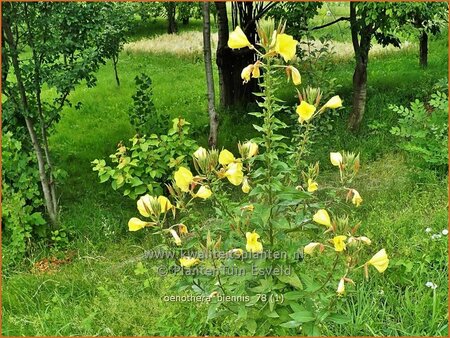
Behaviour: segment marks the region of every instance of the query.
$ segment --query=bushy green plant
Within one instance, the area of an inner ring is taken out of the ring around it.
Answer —
[[[196,142],[189,137],[189,123],[183,119],[179,118],[175,118],[172,125],[167,134],[163,135],[152,134],[149,136],[144,135],[142,136],[136,135],[130,139],[130,145],[126,145],[119,143],[116,153],[110,155],[112,166],[107,165],[105,160],[99,160],[97,159],[92,162],[94,171],[97,171],[100,179],[100,184],[111,180],[111,185],[114,190],[123,189],[123,195],[135,199],[140,195],[147,193],[162,194],[164,181],[171,181],[173,168],[182,165],[187,165],[189,159],[186,154],[190,153],[197,148]]]
[[[152,79],[147,75],[143,73],[135,77],[136,93],[132,96],[133,102],[132,110],[129,112],[130,121],[137,133],[141,135],[148,134],[146,135],[155,134],[162,134],[165,130],[167,123],[168,125],[169,118],[165,115],[158,113],[153,102],[153,98]]]
[[[22,142],[16,139],[11,132],[5,132],[2,138],[2,163],[3,167],[2,176],[2,222],[3,232],[2,236],[3,258],[6,265],[20,260],[25,254],[31,243],[32,236],[42,237],[46,235],[47,223],[43,217],[43,213],[44,208],[39,185],[39,174],[36,165],[36,160],[33,153],[24,149]]]
[[[436,91],[426,103],[417,99],[408,107],[392,105],[389,106],[391,110],[399,115],[398,125],[391,128],[391,133],[399,137],[400,140],[399,147],[408,152],[417,165],[424,166],[444,171],[448,171],[448,94],[444,91]]]
[[[246,82],[252,77],[261,79],[260,111],[251,113],[260,122],[253,125],[259,134],[258,138],[238,144],[239,157],[225,149],[221,150],[199,148],[192,154],[196,172],[195,176],[187,167],[177,166],[172,184],[168,185],[170,197],[144,195],[137,202],[137,209],[144,220],[134,217],[129,220],[129,231],[138,231],[145,228],[162,240],[157,249],[168,250],[179,260],[167,260],[166,272],[180,275],[179,291],[190,288],[209,303],[207,319],[211,321],[233,317],[236,330],[243,330],[249,335],[294,334],[319,335],[324,327],[345,323],[350,319],[340,314],[339,299],[356,282],[351,279],[358,272],[367,278],[376,270],[382,274],[390,264],[385,250],[370,248],[372,240],[358,234],[361,222],[353,217],[351,202],[358,208],[363,201],[358,191],[353,188],[354,178],[359,169],[359,155],[346,152],[330,152],[330,161],[339,171],[338,183],[323,187],[319,179],[319,165],[306,165],[303,158],[305,144],[298,142],[295,135],[289,145],[281,131],[289,126],[279,118],[285,107],[276,95],[283,83],[277,73],[286,73],[296,86],[300,84],[300,72],[290,63],[295,57],[297,41],[285,33],[282,24],[276,30],[274,20],[265,20],[257,24],[260,43],[253,47],[239,26],[230,35],[228,45],[232,48],[253,48],[258,56],[257,61],[242,69],[242,79]],[[323,104],[320,90],[305,90],[296,109],[295,123],[305,125],[313,123],[319,115],[342,106],[342,100],[336,95]],[[212,203],[216,216],[204,222],[192,222],[195,211],[191,206],[195,203]],[[230,192],[230,185],[241,188],[242,192]],[[310,133],[312,129],[306,127],[301,133]]]

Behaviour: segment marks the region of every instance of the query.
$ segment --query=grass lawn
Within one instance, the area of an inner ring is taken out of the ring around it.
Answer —
[[[208,127],[203,60],[197,57],[178,57],[171,54],[131,53],[123,52],[118,65],[121,87],[116,86],[111,63],[104,66],[97,73],[98,85],[90,90],[80,85],[69,99],[73,102],[82,102],[81,109],[66,108],[49,142],[57,164],[68,172],[68,177],[59,185],[62,223],[73,233],[68,250],[74,256],[70,262],[49,273],[33,273],[30,268],[33,263],[52,254],[45,248],[37,249],[30,261],[15,270],[3,271],[2,296],[2,335],[245,335],[245,331],[236,332],[233,318],[223,321],[207,321],[207,304],[164,302],[161,297],[177,293],[173,288],[177,278],[160,276],[157,272],[159,262],[143,261],[149,273],[141,274],[135,269],[144,252],[156,244],[145,232],[129,233],[127,227],[128,218],[136,215],[135,202],[112,190],[108,183],[100,184],[89,163],[95,159],[106,158],[115,151],[117,142],[128,140],[134,132],[127,117],[134,91],[134,77],[145,71],[153,80],[155,109],[172,117],[182,116],[192,123],[194,134],[200,144],[205,146]],[[317,137],[310,158],[321,163],[320,183],[336,179],[328,159],[330,151],[347,150],[361,152],[362,166],[361,173],[356,184],[365,200],[358,213],[364,234],[375,239],[374,247],[385,247],[391,259],[389,270],[366,281],[361,278],[348,292],[348,296],[338,300],[337,306],[352,318],[351,323],[322,327],[323,335],[448,335],[448,254],[447,236],[433,241],[430,236],[447,228],[448,179],[426,170],[417,170],[398,149],[396,140],[388,131],[397,118],[388,108],[388,104],[406,104],[416,98],[425,98],[436,81],[447,76],[448,44],[445,35],[430,42],[429,66],[425,71],[419,68],[417,50],[410,49],[380,54],[370,60],[367,110],[363,126],[358,134],[350,135],[344,126],[350,111],[353,59],[339,59],[329,76],[337,79],[345,106],[332,123],[332,130]],[[241,112],[222,112],[219,145],[235,150],[237,141],[252,138],[252,118]],[[134,38],[153,36],[141,27]],[[161,22],[157,21],[152,32],[163,33]],[[424,285],[430,280],[439,287],[433,290]],[[320,24],[324,13],[323,8],[316,21]],[[294,105],[295,101],[286,95],[289,104]],[[382,125],[376,129],[368,127],[375,124]],[[431,233],[424,232],[427,227],[434,229]],[[193,29],[199,29],[198,23],[194,22]],[[347,36],[338,41],[349,41]],[[214,212],[205,208],[205,214]]]

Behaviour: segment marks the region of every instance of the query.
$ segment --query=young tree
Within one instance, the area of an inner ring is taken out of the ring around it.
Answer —
[[[131,11],[125,9],[123,3],[105,2],[104,7],[101,12],[104,22],[104,28],[99,38],[100,38],[99,45],[101,49],[101,53],[107,58],[112,60],[116,82],[119,87],[120,85],[120,80],[118,74],[117,66],[119,59],[119,55],[123,48],[123,47],[127,40],[127,34],[130,29],[132,20]]]
[[[448,2],[411,2],[404,4],[398,14],[399,23],[403,28],[403,29],[408,31],[408,27],[411,27],[413,31],[413,35],[418,35],[419,43],[419,63],[424,69],[428,64],[428,39],[430,34],[435,35],[439,33],[448,23]]]
[[[203,2],[203,44],[204,58],[206,78],[207,85],[208,105],[208,112],[210,120],[210,132],[208,142],[210,147],[216,147],[217,141],[218,119],[217,114],[215,110],[215,96],[213,76],[212,61],[211,45],[210,22],[210,2]]]
[[[353,131],[358,129],[364,116],[367,94],[367,69],[372,38],[374,38],[380,43],[384,45],[392,44],[398,47],[400,46],[400,41],[394,34],[398,24],[397,13],[403,4],[395,3],[380,3],[358,2],[350,2],[350,26],[353,46],[355,54],[355,68],[353,78],[353,104],[348,123],[348,128]]]
[[[104,56],[98,51],[98,36],[103,30],[103,23],[99,13],[104,4],[100,3],[35,3],[3,2],[2,7],[2,35],[4,39],[3,53],[5,64],[11,68],[10,75],[2,74],[4,80],[2,88],[6,106],[10,107],[17,120],[25,125],[29,142],[32,146],[37,158],[39,174],[47,214],[52,225],[56,226],[58,222],[58,199],[55,186],[55,173],[47,137],[53,126],[59,119],[62,108],[70,103],[67,98],[75,86],[83,81],[91,88],[96,82],[95,73],[104,61]],[[43,86],[54,89],[53,97],[42,96]],[[15,128],[14,132],[23,132],[22,126],[7,125],[10,130]]]

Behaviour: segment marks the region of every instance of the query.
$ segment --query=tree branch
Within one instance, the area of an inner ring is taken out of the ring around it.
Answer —
[[[341,17],[333,21],[323,25],[314,27],[310,29],[304,29],[307,30],[311,30],[309,31],[321,29],[332,25],[338,22],[343,21],[349,21],[350,19],[350,17]]]

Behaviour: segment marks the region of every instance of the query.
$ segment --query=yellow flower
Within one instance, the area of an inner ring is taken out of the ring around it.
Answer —
[[[176,185],[180,188],[180,190],[184,192],[188,192],[190,189],[190,185],[193,181],[193,176],[190,170],[184,167],[180,167],[175,173],[174,176]]]
[[[229,34],[228,47],[233,49],[237,49],[246,47],[250,47],[252,46],[245,34],[239,26],[237,26],[234,31]]]
[[[293,58],[295,56],[296,52],[296,48],[298,41],[293,39],[293,37],[289,35],[285,34],[278,34],[276,39],[275,50],[278,54],[279,54],[284,58],[285,62],[287,62]]]
[[[343,160],[342,156],[340,152],[331,152],[330,155],[330,159],[331,163],[335,166],[340,166],[342,164]]]
[[[318,183],[312,180],[313,179],[308,179],[308,186],[307,191],[309,192],[313,192],[317,190],[318,188]]]
[[[339,282],[338,287],[336,292],[340,295],[343,295],[345,292],[345,282],[344,278],[341,278]]]
[[[368,245],[372,244],[371,243],[371,240],[367,237],[363,236],[359,237],[357,239]]]
[[[246,249],[248,252],[257,253],[262,252],[263,250],[263,248],[262,243],[258,242],[258,239],[261,237],[255,232],[252,233],[248,232],[246,234],[247,243],[246,245]]]
[[[312,255],[313,252],[317,246],[320,246],[320,243],[316,242],[312,242],[308,244],[304,247],[304,254],[307,254]]]
[[[250,141],[246,141],[241,147],[241,149],[240,151],[242,156],[246,158],[250,158],[254,156],[258,153],[258,145],[255,143]]]
[[[130,219],[128,223],[129,231],[137,231],[147,226],[152,224],[153,223],[143,221],[137,218],[134,217]]]
[[[296,85],[296,86],[301,84],[301,77],[300,73],[297,68],[296,68],[292,66],[288,66],[289,72],[292,79],[293,84]]]
[[[201,186],[197,192],[194,196],[197,197],[204,199],[205,199],[209,198],[212,194],[212,192],[209,188],[205,186]]]
[[[173,206],[169,200],[169,199],[164,196],[159,196],[158,199],[158,201],[160,205],[161,211],[162,213],[166,212],[172,208]]]
[[[328,213],[325,209],[321,209],[317,211],[313,217],[313,221],[317,222],[316,223],[330,227],[332,226],[329,214]]]
[[[353,189],[352,190],[353,194],[352,203],[358,207],[359,207],[363,200],[361,196],[360,195],[357,190]]]
[[[233,162],[228,165],[228,169],[225,173],[225,178],[226,176],[229,181],[229,182],[236,186],[240,185],[241,184],[243,180],[242,163]]]
[[[154,206],[158,203],[157,198],[147,194],[143,196],[137,201],[137,208],[140,214],[145,217],[150,217],[151,215],[155,215]]]
[[[335,109],[341,107],[342,107],[342,101],[339,96],[333,96],[324,106],[324,108],[328,108]]]
[[[261,62],[259,61],[257,61],[254,65],[254,67],[252,73],[252,78],[259,78],[260,76],[260,66]]]
[[[246,82],[250,81],[251,76],[254,69],[254,65],[252,64],[247,66],[242,70],[241,75],[241,77],[244,81],[244,83],[248,83]]]
[[[183,224],[179,224],[178,226],[178,230],[181,236],[182,235],[190,233],[188,231],[188,230],[187,226]]]
[[[315,106],[310,104],[303,100],[297,107],[296,111],[299,116],[298,122],[303,123],[304,121],[308,122],[312,117],[315,111],[316,111],[316,107]]]
[[[201,147],[200,147],[193,153],[194,157],[198,160],[204,160],[207,156],[207,150],[205,148]]]
[[[189,268],[193,266],[198,264],[201,261],[197,258],[186,257],[188,256],[184,257],[181,257],[179,260],[181,266],[184,267]]]
[[[220,152],[219,157],[219,163],[222,165],[227,165],[235,161],[235,158],[233,154],[229,151],[225,149],[224,149]]]
[[[341,235],[337,236],[335,236],[332,240],[334,244],[335,250],[335,251],[340,252],[346,249],[346,246],[345,241],[347,238],[347,236]]]
[[[381,273],[382,273],[387,269],[389,262],[388,256],[387,255],[385,249],[382,249],[374,255],[368,262],[368,264],[372,265]]]
[[[243,179],[242,190],[244,193],[249,193],[249,192],[251,189],[250,185],[249,185],[247,177],[246,177]]]
[[[174,229],[171,229],[169,230],[173,238],[175,243],[177,246],[181,246],[182,243],[180,238],[177,233]]]

